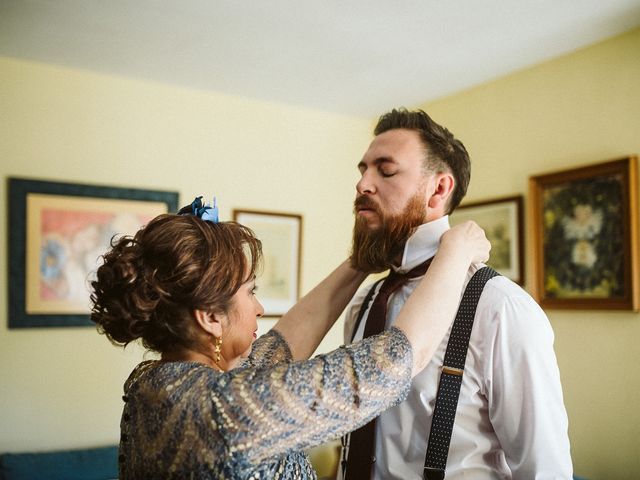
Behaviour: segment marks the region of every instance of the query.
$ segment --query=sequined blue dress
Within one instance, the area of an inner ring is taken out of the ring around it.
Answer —
[[[121,424],[120,459],[120,479],[316,479],[304,449],[338,437],[363,425],[384,410],[399,403],[408,394],[412,364],[411,347],[404,333],[394,327],[381,334],[306,361],[293,362],[289,347],[281,335],[273,330],[255,341],[250,359],[240,367],[223,373],[196,362],[175,362],[145,361],[136,367],[124,385],[124,406]]]

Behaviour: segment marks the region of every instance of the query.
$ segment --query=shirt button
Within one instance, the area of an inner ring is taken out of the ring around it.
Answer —
[[[376,457],[372,455],[371,460],[372,463],[375,463],[376,461]]]

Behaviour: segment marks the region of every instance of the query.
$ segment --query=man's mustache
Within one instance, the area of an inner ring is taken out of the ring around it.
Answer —
[[[354,211],[356,212],[360,209],[368,209],[372,210],[380,215],[380,210],[378,206],[370,197],[364,196],[360,196],[355,199],[354,204]]]

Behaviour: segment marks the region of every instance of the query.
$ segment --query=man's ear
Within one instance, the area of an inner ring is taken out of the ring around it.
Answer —
[[[197,309],[193,311],[194,317],[198,325],[205,331],[209,334],[213,335],[217,337],[222,337],[222,319],[223,315],[217,315],[211,312]]]
[[[443,215],[446,213],[450,198],[453,192],[455,185],[455,181],[453,175],[447,172],[439,173],[434,176],[434,180],[435,186],[432,194],[429,198],[428,203],[429,208],[439,212]]]

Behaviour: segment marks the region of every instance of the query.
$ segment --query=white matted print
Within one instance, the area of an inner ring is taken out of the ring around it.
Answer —
[[[258,287],[258,297],[265,310],[264,317],[277,317],[283,315],[297,302],[299,296],[302,216],[294,214],[244,210],[233,210],[233,216],[234,220],[252,229],[262,242],[264,262],[262,271],[257,280]]]
[[[522,196],[512,196],[465,204],[458,207],[450,216],[450,224],[454,225],[468,220],[472,220],[485,230],[486,234],[492,245],[490,258],[487,264],[506,277],[521,285],[524,283],[522,207],[523,202]]]

